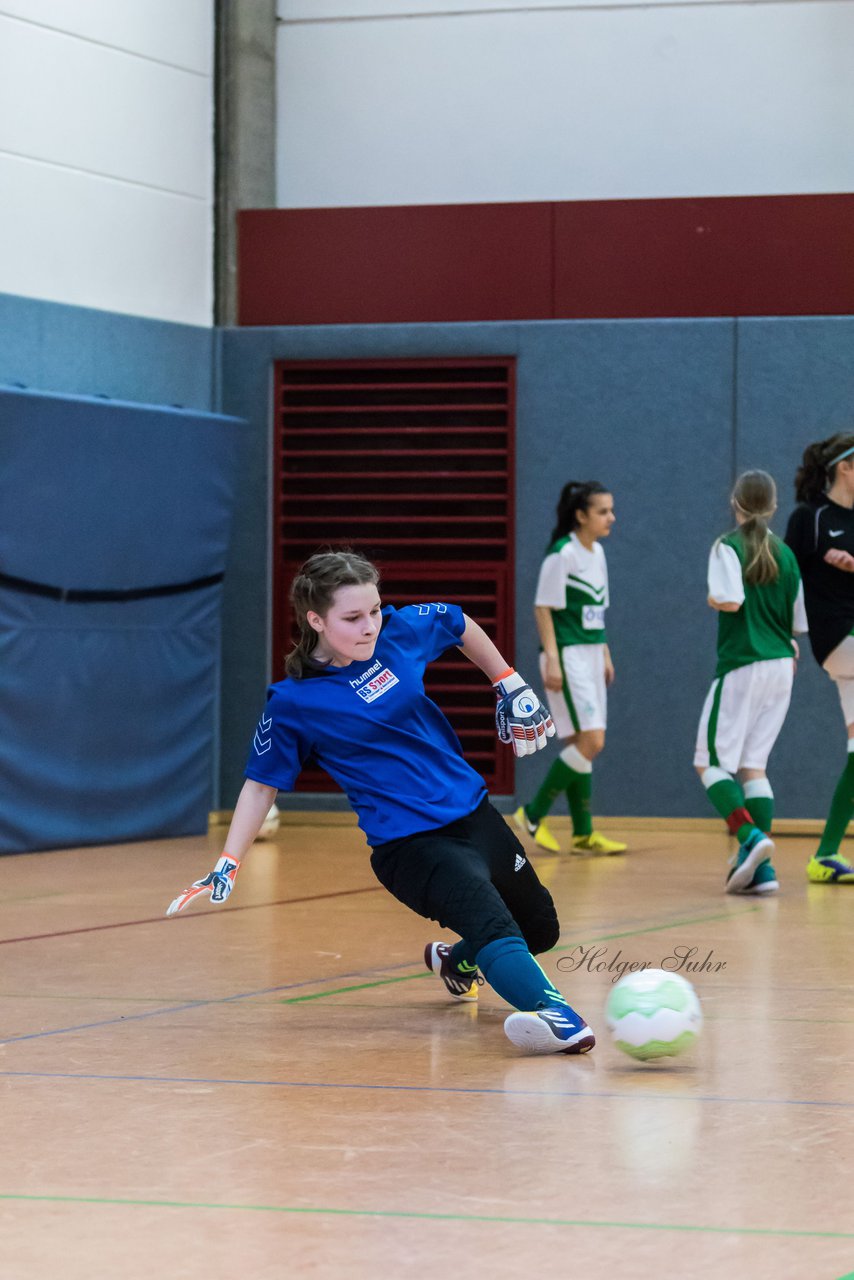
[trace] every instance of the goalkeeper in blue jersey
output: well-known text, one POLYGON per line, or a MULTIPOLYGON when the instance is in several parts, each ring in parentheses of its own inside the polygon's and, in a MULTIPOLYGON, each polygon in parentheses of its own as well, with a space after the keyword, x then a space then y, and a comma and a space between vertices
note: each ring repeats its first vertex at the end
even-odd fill
POLYGON ((429 603, 397 609, 381 606, 376 567, 351 551, 311 556, 291 585, 291 598, 300 639, 286 660, 286 679, 270 687, 249 755, 246 777, 226 839, 225 852, 209 875, 194 883, 171 903, 167 914, 175 914, 201 895, 223 903, 278 791, 291 789, 309 759, 323 767, 345 792, 372 849, 371 865, 379 881, 402 903, 460 936, 457 943, 430 942, 424 960, 455 1000, 475 1001, 480 974, 516 1011, 505 1020, 505 1033, 526 1053, 582 1053, 594 1047, 594 1034, 546 976, 533 956, 556 946, 560 931, 554 904, 512 831, 488 800, 482 778, 467 764, 449 722, 424 691, 423 676, 427 664, 455 645, 492 681, 497 696, 496 721, 499 735, 519 756, 536 753, 555 732, 550 717, 528 685, 507 663, 485 632, 453 603, 429 603))

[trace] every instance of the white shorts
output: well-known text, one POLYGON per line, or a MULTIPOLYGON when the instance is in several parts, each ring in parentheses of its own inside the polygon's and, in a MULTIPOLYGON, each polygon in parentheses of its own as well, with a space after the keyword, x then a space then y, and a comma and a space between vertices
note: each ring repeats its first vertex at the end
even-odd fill
MULTIPOLYGON (((570 738, 580 730, 605 729, 607 722, 607 699, 605 677, 604 644, 575 644, 561 649, 561 659, 564 675, 564 691, 545 690, 550 712, 559 738, 570 738)), ((541 652, 540 659, 541 677, 544 683, 546 658, 541 652)))
POLYGON ((734 775, 739 768, 765 770, 769 756, 784 722, 791 696, 794 668, 793 659, 780 658, 750 663, 714 680, 705 701, 699 724, 694 761, 695 766, 705 768, 713 764, 734 775))
POLYGON ((854 724, 854 635, 849 635, 830 653, 823 664, 824 670, 830 675, 837 687, 845 720, 846 726, 854 724))

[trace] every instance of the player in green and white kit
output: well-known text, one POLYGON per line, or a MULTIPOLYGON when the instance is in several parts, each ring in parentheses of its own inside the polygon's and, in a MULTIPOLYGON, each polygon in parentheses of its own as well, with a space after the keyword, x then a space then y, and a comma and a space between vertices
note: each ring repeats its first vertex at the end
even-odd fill
POLYGON ((776 488, 772 477, 763 471, 747 471, 738 478, 731 498, 738 528, 716 540, 710 555, 708 574, 708 603, 719 612, 716 673, 700 718, 694 762, 712 804, 740 843, 726 882, 727 893, 770 893, 779 888, 770 858, 775 846, 769 837, 773 816, 773 792, 766 773, 767 760, 785 719, 790 700, 797 648, 793 633, 808 630, 800 573, 794 553, 770 531, 767 523, 776 510, 776 488))
POLYGON ((627 847, 593 830, 591 814, 592 762, 604 747, 607 718, 607 686, 613 682, 614 672, 605 632, 605 613, 609 603, 607 564, 599 540, 608 536, 615 519, 612 495, 598 482, 567 483, 562 490, 550 546, 541 567, 535 601, 535 615, 541 643, 541 672, 554 725, 565 745, 535 797, 514 814, 514 823, 541 847, 556 853, 561 848, 544 820, 558 796, 566 793, 573 824, 572 852, 598 855, 622 853, 627 847))

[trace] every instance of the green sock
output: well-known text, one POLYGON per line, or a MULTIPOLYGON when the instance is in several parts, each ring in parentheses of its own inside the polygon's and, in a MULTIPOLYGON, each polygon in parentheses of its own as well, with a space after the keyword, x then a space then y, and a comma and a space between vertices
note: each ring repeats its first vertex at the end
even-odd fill
POLYGON ((566 792, 572 820, 574 836, 578 837, 589 836, 593 831, 591 811, 592 773, 575 773, 571 771, 573 775, 572 781, 566 788, 566 792))
POLYGON ((772 829, 774 809, 774 797, 769 783, 764 779, 748 781, 744 784, 745 806, 756 826, 765 833, 770 834, 772 829))
POLYGON ((538 824, 549 812, 556 798, 567 789, 575 774, 559 756, 552 764, 546 777, 540 788, 531 802, 525 806, 525 811, 530 821, 538 824))
POLYGON ((849 752, 846 766, 841 775, 836 786, 827 820, 816 855, 820 858, 835 855, 846 833, 848 824, 854 812, 854 752, 849 752))
POLYGON ((744 792, 740 784, 730 775, 715 767, 707 770, 703 780, 709 799, 719 814, 727 823, 730 830, 742 844, 754 826, 752 818, 746 807, 744 792), (712 775, 707 783, 706 777, 712 775))

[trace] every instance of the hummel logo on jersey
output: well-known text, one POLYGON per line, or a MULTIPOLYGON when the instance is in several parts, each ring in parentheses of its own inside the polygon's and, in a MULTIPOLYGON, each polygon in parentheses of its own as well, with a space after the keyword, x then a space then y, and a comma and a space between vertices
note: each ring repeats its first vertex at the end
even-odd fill
POLYGON ((257 754, 260 755, 265 753, 271 749, 272 741, 270 734, 272 726, 272 717, 267 717, 262 714, 260 721, 254 736, 254 747, 257 754))
POLYGON ((356 691, 365 702, 370 703, 385 693, 400 681, 387 666, 362 686, 358 687, 356 691))
POLYGON ((521 870, 526 864, 526 859, 522 855, 517 853, 515 860, 515 865, 514 869, 516 873, 521 870))
POLYGON ((843 534, 844 530, 841 529, 837 530, 828 530, 829 537, 837 537, 843 534))

